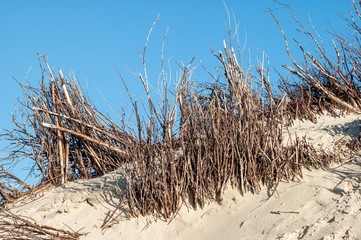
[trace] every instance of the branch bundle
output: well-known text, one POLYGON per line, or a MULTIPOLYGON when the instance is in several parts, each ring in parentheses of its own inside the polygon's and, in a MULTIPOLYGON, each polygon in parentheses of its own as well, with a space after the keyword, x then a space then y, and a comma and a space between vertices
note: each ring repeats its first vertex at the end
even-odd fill
MULTIPOLYGON (((87 179, 103 175, 120 167, 127 157, 126 144, 132 143, 134 139, 123 129, 97 110, 83 93, 75 79, 69 80, 63 76, 61 69, 56 76, 48 65, 46 58, 42 56, 48 69, 43 69, 43 76, 38 89, 26 84, 20 84, 24 93, 24 97, 20 102, 19 115, 13 115, 14 130, 7 130, 2 136, 10 141, 8 149, 10 153, 8 157, 2 159, 3 165, 15 164, 23 159, 32 160, 34 165, 32 171, 41 176, 41 182, 38 188, 47 183, 57 185, 78 179, 87 179), (49 81, 45 79, 47 70, 50 77, 49 81)), ((11 202, 32 188, 0 167, 0 203, 11 202), (6 178, 15 181, 21 190, 17 191, 6 178)))
MULTIPOLYGON (((179 209, 182 204, 187 198, 194 208, 203 207, 208 200, 214 199, 221 203, 224 188, 231 183, 240 190, 242 194, 248 191, 258 192, 263 184, 274 190, 282 179, 289 179, 302 174, 302 167, 322 168, 339 159, 335 155, 318 152, 303 139, 299 140, 288 146, 282 145, 284 118, 287 114, 285 101, 275 99, 271 93, 263 97, 259 90, 252 89, 252 82, 267 79, 267 72, 260 65, 257 71, 261 76, 255 76, 248 72, 244 72, 237 60, 232 48, 225 45, 224 52, 216 54, 223 67, 225 81, 207 85, 200 89, 189 79, 190 70, 188 65, 183 67, 183 74, 174 98, 180 110, 179 120, 175 121, 174 108, 165 97, 161 109, 168 109, 159 113, 153 107, 151 98, 148 107, 155 117, 150 119, 146 126, 139 124, 139 136, 146 132, 145 139, 139 139, 136 144, 129 148, 129 161, 126 165, 126 188, 121 197, 122 201, 118 207, 125 216, 130 217, 153 214, 166 220, 172 217, 179 209), (177 122, 180 127, 175 127, 177 122)), ((112 221, 108 218, 106 224, 112 221)))
MULTIPOLYGON (((209 199, 221 202, 225 187, 231 184, 242 192, 258 192, 263 184, 274 191, 281 180, 302 176, 302 167, 322 168, 339 159, 337 155, 317 151, 302 138, 286 146, 283 143, 283 130, 288 124, 289 116, 314 118, 315 111, 325 109, 331 111, 339 107, 361 113, 361 97, 358 86, 360 79, 357 50, 346 44, 342 44, 343 60, 341 60, 339 48, 335 46, 338 59, 335 65, 327 56, 324 49, 307 29, 296 20, 305 31, 314 41, 324 61, 318 60, 299 45, 306 61, 305 68, 295 61, 289 51, 286 37, 287 50, 296 69, 289 66, 284 66, 303 81, 291 87, 286 80, 282 90, 288 94, 289 102, 285 101, 286 96, 280 96, 273 92, 268 81, 268 71, 259 63, 254 74, 250 71, 244 71, 237 58, 231 44, 224 43, 224 49, 215 55, 222 66, 222 75, 214 82, 200 87, 191 81, 192 63, 181 67, 182 74, 176 87, 171 91, 163 73, 163 89, 160 106, 156 106, 150 93, 145 59, 143 55, 144 75, 138 75, 147 97, 146 118, 139 115, 138 103, 131 98, 134 109, 136 127, 124 124, 120 127, 94 107, 82 91, 75 79, 67 80, 60 70, 56 76, 48 65, 46 58, 42 56, 46 65, 40 87, 36 89, 28 85, 21 85, 24 91, 21 113, 25 118, 21 123, 14 117, 15 130, 4 133, 12 142, 12 153, 2 161, 14 162, 24 157, 34 160, 34 169, 39 171, 42 181, 38 187, 46 183, 56 185, 75 180, 97 177, 122 166, 126 185, 120 191, 120 203, 103 225, 105 227, 112 223, 118 210, 127 217, 152 214, 166 220, 171 219, 187 199, 194 208, 203 207, 209 199), (46 71, 51 78, 45 82, 46 71), (255 81, 261 88, 254 88, 255 81)), ((23 195, 32 188, 3 171, 7 179, 12 179, 22 186, 21 190, 15 191, 6 183, 0 182, 0 198, 3 204, 17 198, 20 191, 23 195)))

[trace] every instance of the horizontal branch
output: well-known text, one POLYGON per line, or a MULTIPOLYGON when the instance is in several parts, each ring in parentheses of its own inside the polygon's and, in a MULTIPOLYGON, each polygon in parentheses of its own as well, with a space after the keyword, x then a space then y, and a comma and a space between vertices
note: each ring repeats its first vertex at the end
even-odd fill
POLYGON ((117 147, 111 146, 111 145, 101 141, 97 139, 92 138, 81 133, 68 129, 51 124, 45 123, 44 122, 41 124, 45 127, 58 130, 70 134, 80 137, 86 140, 97 144, 107 148, 110 150, 120 153, 122 155, 126 156, 128 155, 127 152, 117 147))
POLYGON ((110 137, 114 140, 118 141, 119 142, 126 142, 131 143, 131 140, 126 138, 123 138, 121 139, 115 136, 114 135, 104 131, 101 129, 95 126, 89 124, 77 119, 61 114, 57 113, 47 110, 40 108, 34 107, 33 110, 35 111, 44 112, 54 116, 62 117, 63 118, 77 123, 93 129, 110 137))
POLYGON ((18 183, 29 189, 33 188, 31 186, 27 184, 23 181, 14 175, 10 173, 3 168, 3 166, 0 166, 0 172, 2 172, 6 174, 8 176, 17 181, 17 183, 18 183))

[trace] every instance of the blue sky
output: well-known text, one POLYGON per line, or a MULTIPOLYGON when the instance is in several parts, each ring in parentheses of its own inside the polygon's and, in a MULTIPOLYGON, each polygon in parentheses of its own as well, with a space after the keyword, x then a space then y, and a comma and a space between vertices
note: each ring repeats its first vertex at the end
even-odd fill
MULTIPOLYGON (((172 78, 176 77, 176 62, 188 63, 193 57, 216 76, 215 67, 220 65, 212 54, 210 48, 217 51, 222 49, 222 41, 228 37, 225 24, 228 20, 224 3, 220 0, 191 0, 175 1, 155 0, 151 1, 143 0, 122 1, 106 0, 0 0, 0 129, 12 128, 9 113, 14 112, 14 100, 21 96, 21 91, 13 79, 24 81, 26 72, 30 82, 36 85, 41 76, 37 53, 47 54, 50 65, 55 68, 60 67, 65 74, 73 71, 83 87, 88 90, 90 97, 98 108, 105 112, 111 112, 98 90, 98 88, 116 111, 120 111, 121 107, 130 103, 114 67, 115 65, 124 76, 133 95, 144 96, 140 83, 136 77, 129 73, 127 67, 133 72, 142 72, 142 65, 135 46, 142 49, 150 28, 155 18, 160 14, 160 18, 153 31, 148 44, 146 59, 150 83, 156 87, 161 67, 161 54, 162 40, 169 26, 164 52, 164 59, 170 61, 172 68, 172 78)), ((290 64, 280 31, 268 11, 268 6, 275 10, 276 15, 283 26, 289 38, 305 39, 295 31, 297 26, 286 12, 276 9, 280 7, 275 1, 265 0, 225 0, 228 10, 234 12, 236 22, 239 26, 239 35, 242 46, 246 40, 244 57, 248 60, 249 54, 253 60, 261 56, 261 51, 265 51, 270 60, 270 65, 281 72, 286 72, 281 68, 281 64, 290 64)), ((344 31, 346 27, 339 15, 347 15, 352 8, 349 0, 286 0, 282 2, 291 4, 300 20, 308 24, 308 13, 328 47, 333 43, 325 31, 331 29, 329 23, 338 31, 344 31)), ((212 81, 200 66, 194 74, 197 81, 212 81)), ((276 84, 277 78, 275 72, 271 72, 271 81, 276 84)), ((304 40, 305 47, 310 47, 310 40, 304 40)), ((7 144, 0 141, 0 150, 7 144)), ((296 56, 299 52, 294 47, 296 56)))

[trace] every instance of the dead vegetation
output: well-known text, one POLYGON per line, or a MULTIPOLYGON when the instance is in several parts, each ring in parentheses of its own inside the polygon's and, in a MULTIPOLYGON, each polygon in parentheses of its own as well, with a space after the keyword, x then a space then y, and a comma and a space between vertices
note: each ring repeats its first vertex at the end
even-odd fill
POLYGON ((28 218, 24 218, 12 213, 9 211, 0 209, 0 238, 4 240, 26 239, 30 240, 53 239, 76 240, 82 235, 73 231, 68 231, 60 229, 55 228, 50 226, 41 225, 37 224, 34 220, 28 218))
MULTIPOLYGON (((126 185, 120 192, 120 201, 116 209, 106 218, 102 227, 109 227, 118 216, 131 217, 150 215, 166 220, 175 215, 183 203, 188 200, 194 208, 203 207, 209 199, 221 202, 224 189, 230 184, 239 189, 242 195, 247 191, 258 192, 263 185, 270 188, 273 195, 279 182, 302 175, 302 168, 323 168, 340 159, 338 155, 317 151, 302 138, 286 146, 282 143, 284 127, 289 124, 292 118, 314 118, 317 113, 325 111, 333 112, 339 108, 361 113, 361 107, 359 86, 360 76, 358 60, 359 46, 346 41, 344 37, 337 35, 339 47, 335 44, 336 62, 327 57, 324 47, 318 43, 311 33, 292 15, 297 22, 315 43, 323 58, 318 60, 299 45, 305 59, 304 68, 295 61, 288 47, 286 36, 283 32, 288 52, 296 69, 289 66, 283 66, 302 80, 291 84, 284 79, 280 88, 286 95, 279 95, 271 89, 268 79, 268 71, 261 62, 254 68, 256 75, 249 71, 244 71, 232 46, 231 32, 228 46, 224 41, 224 50, 214 54, 222 66, 222 75, 213 82, 200 87, 190 78, 196 67, 191 60, 189 65, 180 66, 181 76, 175 89, 170 89, 163 74, 160 107, 154 103, 150 93, 145 61, 146 44, 143 53, 144 74, 139 74, 139 79, 145 90, 147 99, 146 115, 141 117, 137 101, 131 99, 136 126, 132 127, 122 122, 120 127, 104 114, 100 113, 83 92, 75 79, 64 76, 60 69, 57 74, 49 67, 46 57, 40 55, 45 65, 39 89, 27 84, 21 84, 25 98, 19 102, 21 121, 14 115, 13 122, 15 126, 13 130, 6 130, 3 136, 10 141, 10 155, 2 160, 3 164, 15 164, 25 158, 33 160, 33 170, 40 173, 41 181, 35 188, 28 185, 1 167, 0 176, 0 204, 4 206, 47 186, 64 184, 68 181, 93 178, 107 173, 120 167, 124 169, 126 185)), ((16 225, 20 218, 7 211, 1 211, 2 215, 16 220, 0 222, 7 227, 4 231, 18 227, 23 230, 16 233, 20 237, 27 229, 26 225, 16 225)), ((349 23, 357 30, 353 17, 349 23)), ((40 230, 32 225, 32 232, 40 230)), ((42 230, 47 231, 47 227, 41 226, 42 230)))
MULTIPOLYGON (((15 164, 25 157, 33 160, 33 169, 40 173, 41 182, 39 187, 48 183, 55 185, 63 184, 68 181, 79 179, 87 179, 99 176, 116 169, 126 160, 125 144, 129 144, 133 139, 126 131, 112 122, 109 118, 97 111, 84 94, 75 79, 66 80, 60 70, 56 76, 49 66, 45 57, 41 55, 47 68, 43 70, 43 76, 38 89, 26 84, 20 84, 24 93, 22 101, 18 103, 20 106, 18 114, 13 116, 13 122, 16 127, 12 130, 5 130, 4 136, 11 142, 7 150, 11 152, 7 158, 2 159, 3 164, 15 164), (44 74, 47 70, 48 75, 44 74)), ((0 190, 2 198, 0 203, 11 202, 23 194, 24 190, 33 191, 34 189, 1 167, 0 190), (20 187, 20 191, 9 186, 13 182, 20 187)))
MULTIPOLYGON (((146 139, 139 139, 129 155, 131 160, 125 165, 127 176, 127 187, 119 207, 126 217, 153 214, 166 220, 178 211, 184 199, 188 199, 192 204, 194 208, 203 207, 208 199, 214 199, 221 203, 224 189, 229 183, 238 188, 242 194, 248 191, 258 192, 263 184, 274 191, 281 179, 289 179, 302 174, 302 167, 314 167, 319 168, 326 167, 330 162, 339 160, 336 155, 327 155, 322 152, 318 152, 303 140, 299 140, 287 147, 283 145, 282 140, 283 123, 286 105, 283 100, 277 101, 263 98, 258 90, 253 90, 251 82, 260 79, 244 71, 238 63, 233 49, 224 45, 224 51, 216 54, 224 68, 224 84, 217 82, 209 85, 207 91, 203 94, 199 93, 197 87, 186 78, 189 73, 189 66, 184 67, 182 80, 176 96, 180 113, 180 124, 178 133, 173 132, 175 120, 174 106, 162 106, 169 114, 154 112, 154 116, 163 116, 150 121, 145 131, 153 140, 156 136, 160 136, 160 140, 156 144, 146 139), (272 104, 264 104, 266 99, 272 104)), ((261 76, 266 74, 263 69, 258 69, 261 76)), ((143 126, 139 126, 141 137, 143 126)))
POLYGON ((290 100, 288 107, 294 118, 307 118, 311 120, 315 120, 315 115, 320 113, 327 112, 336 115, 336 111, 341 109, 357 113, 361 113, 361 97, 360 88, 361 76, 359 60, 360 60, 360 36, 361 32, 358 23, 361 19, 361 15, 357 4, 353 1, 354 11, 356 15, 356 20, 351 12, 349 18, 343 17, 348 26, 351 36, 335 33, 330 34, 334 37, 333 46, 333 53, 327 51, 322 39, 313 25, 311 21, 312 30, 310 30, 298 20, 294 11, 289 5, 283 5, 288 11, 295 22, 299 26, 298 32, 302 33, 309 38, 314 48, 308 51, 297 39, 292 39, 298 46, 303 58, 302 63, 296 61, 290 49, 286 35, 272 11, 270 11, 273 17, 280 29, 283 35, 288 55, 291 59, 294 67, 283 65, 284 68, 290 71, 298 80, 291 84, 287 79, 281 79, 281 90, 286 93, 290 100))

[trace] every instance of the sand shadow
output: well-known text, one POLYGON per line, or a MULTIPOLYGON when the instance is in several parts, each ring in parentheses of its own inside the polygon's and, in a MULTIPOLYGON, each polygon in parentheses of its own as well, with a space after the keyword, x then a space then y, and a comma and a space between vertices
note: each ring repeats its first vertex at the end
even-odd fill
POLYGON ((328 126, 322 129, 323 130, 327 132, 332 136, 340 135, 345 135, 350 137, 353 139, 357 139, 359 136, 361 124, 361 120, 359 119, 357 119, 353 121, 345 124, 340 124, 336 125, 328 126))

